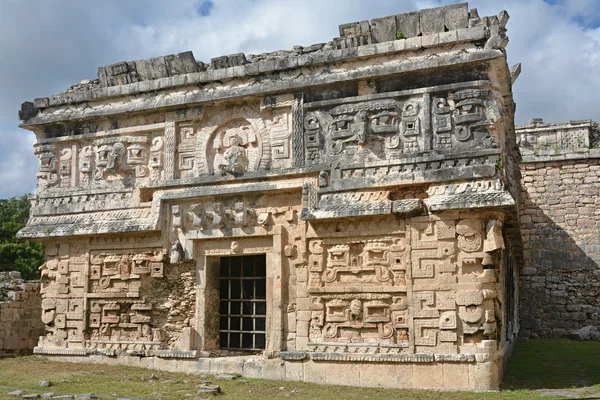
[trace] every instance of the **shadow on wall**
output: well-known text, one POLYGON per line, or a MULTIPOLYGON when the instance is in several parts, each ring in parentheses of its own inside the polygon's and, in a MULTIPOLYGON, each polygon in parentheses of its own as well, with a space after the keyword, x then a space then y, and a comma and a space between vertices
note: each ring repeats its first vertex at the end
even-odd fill
POLYGON ((600 305, 600 266, 600 243, 596 218, 593 214, 595 208, 594 197, 579 197, 574 204, 563 204, 564 195, 558 203, 543 206, 545 211, 535 203, 528 192, 524 192, 522 206, 520 212, 521 228, 524 244, 524 267, 521 272, 520 293, 520 334, 521 338, 552 337, 563 337, 567 332, 589 325, 599 325, 600 305), (583 204, 587 199, 591 199, 592 204, 583 204))

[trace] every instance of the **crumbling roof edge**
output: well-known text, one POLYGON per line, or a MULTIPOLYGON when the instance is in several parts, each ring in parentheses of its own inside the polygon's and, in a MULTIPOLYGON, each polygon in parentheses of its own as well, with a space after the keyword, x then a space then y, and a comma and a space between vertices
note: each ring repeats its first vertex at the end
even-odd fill
POLYGON ((98 79, 89 80, 73 86, 69 90, 79 90, 36 99, 32 102, 24 102, 18 117, 25 122, 45 108, 155 91, 189 85, 194 85, 271 73, 303 67, 361 59, 377 56, 471 42, 483 48, 503 50, 508 42, 505 27, 509 17, 507 11, 502 11, 496 16, 480 18, 476 9, 468 10, 468 3, 458 3, 445 6, 340 25, 340 36, 328 43, 305 47, 297 46, 292 50, 284 50, 247 57, 241 53, 212 58, 210 65, 196 60, 191 51, 143 60, 120 62, 99 68, 98 79))

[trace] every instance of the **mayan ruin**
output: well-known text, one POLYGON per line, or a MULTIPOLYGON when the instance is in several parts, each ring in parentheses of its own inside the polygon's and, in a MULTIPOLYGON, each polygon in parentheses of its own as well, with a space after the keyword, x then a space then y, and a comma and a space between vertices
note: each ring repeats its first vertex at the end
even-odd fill
POLYGON ((200 62, 191 51, 98 67, 98 78, 80 82, 63 93, 24 102, 19 113, 20 127, 35 133, 34 152, 40 162, 29 222, 18 237, 43 243, 45 251, 38 311, 45 326, 33 351, 55 360, 117 364, 191 373, 232 373, 247 377, 370 387, 481 391, 498 389, 517 338, 558 337, 587 325, 599 325, 600 270, 599 209, 600 131, 592 120, 553 124, 537 119, 516 127, 512 87, 522 66, 507 64, 507 11, 486 17, 464 3, 339 25, 339 35, 329 42, 256 55, 237 53, 200 62))

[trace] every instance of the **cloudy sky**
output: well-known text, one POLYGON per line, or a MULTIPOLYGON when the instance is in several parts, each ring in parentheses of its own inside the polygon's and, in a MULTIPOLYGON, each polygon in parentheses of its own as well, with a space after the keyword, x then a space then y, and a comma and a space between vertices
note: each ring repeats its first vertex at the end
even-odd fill
MULTIPOLYGON (((3 61, 0 65, 0 199, 34 191, 37 161, 32 152, 33 134, 18 128, 17 111, 23 101, 62 92, 72 84, 97 76, 97 67, 124 60, 134 60, 192 50, 196 58, 208 62, 212 57, 239 52, 257 53, 328 41, 338 35, 339 24, 416 10, 456 2, 445 0, 179 0, 107 0, 91 2, 72 0, 0 0, 0 50, 3 61)), ((480 15, 495 15, 504 8, 511 16, 508 26, 510 41, 507 51, 510 65, 521 62, 524 70, 514 88, 517 105, 516 123, 524 123, 534 116, 553 122, 581 119, 600 119, 600 110, 596 97, 600 92, 600 0, 472 0, 468 5, 478 8, 480 15)))

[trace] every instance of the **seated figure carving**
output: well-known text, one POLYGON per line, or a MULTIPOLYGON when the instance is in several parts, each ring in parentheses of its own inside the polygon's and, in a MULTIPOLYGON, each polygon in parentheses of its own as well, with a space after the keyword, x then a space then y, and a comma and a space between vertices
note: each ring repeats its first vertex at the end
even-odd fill
POLYGON ((225 150, 224 154, 224 158, 227 164, 221 164, 218 166, 223 176, 225 173, 236 174, 240 174, 245 172, 247 167, 248 161, 245 149, 241 145, 238 137, 234 136, 229 140, 230 147, 225 150))

